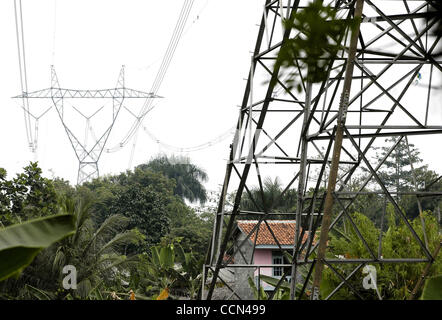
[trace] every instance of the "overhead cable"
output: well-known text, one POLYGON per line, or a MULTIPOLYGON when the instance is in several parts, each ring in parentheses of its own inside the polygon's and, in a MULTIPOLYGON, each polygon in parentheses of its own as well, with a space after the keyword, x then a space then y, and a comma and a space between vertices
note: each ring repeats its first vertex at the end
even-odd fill
POLYGON ((19 67, 20 83, 21 90, 23 94, 22 102, 24 111, 24 117, 26 133, 28 144, 32 151, 35 152, 36 150, 36 141, 33 137, 31 120, 29 106, 29 102, 24 93, 28 93, 27 72, 26 65, 25 44, 23 22, 22 5, 21 0, 14 0, 14 11, 16 32, 17 46, 19 67))
MULTIPOLYGON (((151 87, 150 93, 156 95, 160 88, 180 40, 189 15, 193 5, 194 0, 186 0, 183 5, 168 46, 157 74, 151 87)), ((147 98, 144 103, 139 113, 128 132, 118 145, 108 150, 111 152, 116 151, 125 146, 128 142, 135 134, 144 118, 154 107, 152 104, 154 99, 147 98)))

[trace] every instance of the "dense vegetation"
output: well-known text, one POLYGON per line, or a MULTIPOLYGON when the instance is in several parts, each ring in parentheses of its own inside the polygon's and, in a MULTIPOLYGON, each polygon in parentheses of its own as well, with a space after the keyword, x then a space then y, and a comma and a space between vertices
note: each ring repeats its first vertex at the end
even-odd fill
MULTIPOLYGON (((185 201, 204 201, 208 198, 202 183, 208 178, 204 171, 183 158, 159 156, 131 171, 104 177, 73 187, 65 180, 44 178, 36 162, 31 164, 9 181, 5 169, 0 169, 0 230, 38 218, 51 217, 57 214, 67 214, 73 217, 73 232, 45 248, 37 248, 35 258, 20 274, 0 282, 0 299, 128 299, 130 291, 136 299, 197 298, 201 287, 201 272, 213 223, 213 212, 196 213, 185 201), (63 268, 68 264, 77 268, 77 290, 63 289, 63 268)), ((352 216, 373 251, 377 251, 379 232, 383 233, 382 255, 387 258, 419 256, 419 247, 411 238, 409 230, 392 214, 393 210, 379 195, 360 195, 351 207, 352 216), (379 230, 380 218, 385 210, 383 230, 379 230)), ((442 190, 442 182, 436 173, 421 163, 418 150, 410 145, 412 155, 416 164, 416 184, 403 157, 404 145, 399 145, 397 152, 392 154, 380 174, 391 190, 402 192, 414 189, 416 185, 422 190, 442 190)), ((378 286, 383 299, 402 299, 408 295, 423 272, 424 264, 378 266, 378 286)), ((275 212, 296 212, 296 189, 289 189, 283 194, 284 187, 278 179, 273 180, 266 178, 263 184, 263 195, 257 187, 242 196, 241 208, 245 210, 255 210, 263 207, 262 199, 275 212)), ((352 258, 361 258, 370 254, 347 220, 339 227, 343 233, 332 233, 329 245, 333 253, 352 258)), ((436 197, 421 199, 430 252, 440 241, 439 224, 435 213, 440 203, 436 197)), ((396 199, 418 233, 422 233, 416 199, 406 195, 397 195, 396 199)), ((335 273, 326 268, 322 285, 324 298, 340 281, 335 273)), ((344 285, 333 298, 340 299, 355 299, 355 294, 344 285)), ((442 263, 440 255, 430 270, 430 277, 442 273, 442 263)), ((352 187, 356 190, 364 179, 363 175, 352 180, 352 187)), ((358 272, 349 283, 360 283, 365 274, 358 272)), ((363 299, 377 299, 376 292, 367 291, 363 299)), ((347 275, 352 267, 344 265, 338 270, 347 275)), ((287 293, 283 290, 273 298, 287 298, 287 293)), ((386 151, 380 148, 378 158, 386 151)))
POLYGON ((209 239, 212 223, 209 213, 198 214, 186 204, 185 200, 205 202, 206 192, 202 184, 207 178, 206 173, 186 158, 160 156, 134 169, 117 175, 103 177, 76 187, 61 179, 49 179, 42 177, 42 172, 37 163, 32 163, 24 168, 24 172, 8 181, 5 169, 0 169, 0 223, 3 228, 36 218, 46 217, 59 213, 74 216, 75 233, 51 245, 37 255, 31 264, 19 275, 0 282, 0 298, 7 299, 126 299, 130 289, 138 299, 156 298, 163 291, 163 297, 177 295, 196 298, 200 279, 199 273, 209 239), (63 289, 62 283, 64 276, 62 270, 65 265, 74 265, 77 271, 77 290, 63 289))

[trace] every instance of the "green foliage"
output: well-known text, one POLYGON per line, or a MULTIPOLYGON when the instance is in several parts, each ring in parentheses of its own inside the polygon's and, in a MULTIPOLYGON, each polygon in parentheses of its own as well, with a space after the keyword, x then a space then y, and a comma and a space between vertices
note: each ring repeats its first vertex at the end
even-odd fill
POLYGON ((283 186, 278 178, 273 179, 266 177, 263 182, 263 191, 258 187, 251 188, 250 193, 244 193, 241 203, 241 210, 260 211, 264 211, 264 208, 272 212, 288 212, 295 209, 296 205, 296 190, 292 189, 286 191, 284 195, 282 195, 283 190, 283 186))
POLYGON ((166 204, 170 201, 164 195, 156 192, 149 188, 140 188, 136 185, 131 185, 124 189, 116 195, 116 200, 108 210, 114 214, 120 214, 129 218, 130 220, 129 228, 137 227, 145 236, 148 244, 153 244, 158 243, 162 235, 168 232, 170 220, 167 215, 167 208, 166 204))
POLYGON ((248 282, 250 287, 252 290, 254 297, 255 300, 266 300, 268 299, 268 295, 267 294, 264 290, 262 286, 259 287, 259 289, 257 288, 255 283, 253 279, 249 276, 248 278, 248 282))
MULTIPOLYGON (((116 214, 122 215, 129 218, 129 229, 136 228, 144 235, 148 246, 158 243, 163 235, 169 231, 170 219, 170 215, 168 212, 168 205, 175 201, 173 194, 173 189, 174 183, 159 173, 138 168, 134 172, 128 171, 119 175, 100 178, 84 184, 79 190, 83 195, 83 197, 90 198, 92 203, 92 215, 97 225, 101 223, 110 216, 116 214)), ((131 251, 141 252, 146 246, 131 247, 131 251)))
POLYGON ((32 262, 36 255, 43 249, 65 237, 74 233, 74 223, 72 215, 57 215, 33 220, 24 223, 13 225, 6 228, 0 229, 0 281, 12 276, 17 275, 32 262))
MULTIPOLYGON (((322 0, 314 0, 303 9, 293 13, 289 20, 284 20, 285 28, 291 29, 297 33, 294 38, 291 38, 285 41, 279 52, 275 65, 280 65, 287 74, 287 78, 286 83, 289 89, 293 88, 297 79, 301 76, 308 82, 314 83, 326 80, 332 62, 343 47, 341 43, 348 28, 356 26, 357 21, 353 20, 343 20, 337 19, 337 12, 332 6, 324 6, 322 0)), ((300 83, 296 84, 298 91, 302 91, 302 87, 300 83)))
MULTIPOLYGON (((282 281, 278 289, 273 298, 275 300, 289 300, 290 296, 290 285, 291 284, 286 281, 282 281)), ((266 275, 261 275, 260 277, 262 281, 266 282, 274 287, 276 287, 279 281, 279 279, 278 278, 274 278, 266 275)))
POLYGON ((11 180, 7 180, 7 171, 0 167, 0 226, 5 226, 26 221, 35 218, 56 214, 58 209, 57 204, 57 195, 52 181, 46 178, 42 177, 42 171, 36 162, 32 162, 24 168, 24 172, 19 174, 11 180))
MULTIPOLYGON (((185 179, 177 179, 186 188, 205 180, 207 175, 188 162, 185 166, 173 166, 168 176, 159 168, 154 169, 144 166, 116 175, 103 177, 73 188, 63 179, 48 180, 41 177, 41 170, 35 165, 29 166, 19 178, 8 182, 5 170, 0 169, 0 198, 1 220, 5 224, 54 211, 68 213, 74 217, 75 234, 52 245, 40 252, 18 278, 10 278, 0 283, 0 299, 110 299, 116 291, 119 296, 126 296, 129 289, 137 290, 136 297, 145 298, 144 292, 153 297, 162 291, 155 290, 171 286, 171 297, 184 295, 195 299, 201 286, 202 261, 206 252, 214 217, 203 213, 201 217, 185 204, 181 196, 192 200, 188 190, 180 196, 176 193, 176 177, 187 175, 185 179), (61 269, 68 264, 74 265, 77 270, 78 290, 63 290, 61 283, 63 276, 61 269), (26 216, 17 211, 18 207, 25 208, 26 216), (138 254, 147 251, 151 254, 138 254)), ((194 199, 204 200, 197 188, 192 190, 194 199)))
MULTIPOLYGON (((145 245, 128 248, 129 252, 141 252, 150 246, 158 244, 163 237, 170 241, 178 237, 182 239, 181 244, 186 251, 193 251, 198 259, 205 255, 212 227, 212 220, 200 217, 191 209, 185 203, 178 195, 174 195, 175 181, 166 177, 163 172, 156 167, 155 172, 148 164, 137 167, 134 172, 128 171, 115 176, 107 176, 84 184, 78 191, 82 198, 90 198, 92 202, 92 215, 97 225, 109 216, 115 214, 122 214, 130 219, 129 228, 137 227, 140 232, 145 235, 146 241, 145 245)), ((176 173, 176 166, 171 170, 176 173)), ((150 163, 158 164, 158 160, 150 163)))
POLYGON ((180 199, 177 199, 168 205, 167 209, 170 217, 170 232, 162 238, 166 242, 173 242, 174 239, 179 238, 180 240, 180 244, 185 251, 189 252, 191 251, 195 256, 197 260, 203 259, 207 252, 207 244, 209 243, 212 229, 214 216, 209 214, 203 214, 199 217, 194 210, 185 205, 180 199))
MULTIPOLYGON (((375 265, 377 272, 377 284, 383 299, 405 299, 415 286, 425 267, 425 263, 412 263, 375 265)), ((388 231, 383 232, 382 253, 383 258, 390 259, 407 257, 412 258, 423 258, 425 254, 406 225, 401 220, 397 220, 390 204, 387 208, 388 231)), ((337 234, 331 234, 329 242, 328 258, 336 258, 340 256, 347 258, 361 258, 368 257, 368 251, 352 227, 348 227, 345 237, 337 234)), ((372 250, 377 256, 379 229, 366 217, 359 213, 354 213, 352 217, 372 250)), ((429 242, 429 250, 431 253, 441 240, 439 232, 439 226, 432 212, 424 212, 423 218, 425 219, 426 231, 429 242)), ((331 269, 325 267, 321 287, 322 298, 326 297, 342 281, 331 269)), ((374 290, 365 290, 362 286, 362 280, 365 276, 361 269, 348 282, 361 293, 364 299, 377 299, 377 295, 374 290)), ((331 299, 357 299, 355 295, 345 284, 331 299)), ((442 274, 442 261, 440 254, 431 267, 429 275, 442 274)), ((416 218, 410 222, 421 239, 424 238, 420 219, 416 218)), ((355 266, 343 265, 336 268, 342 274, 349 274, 355 266)))
POLYGON ((88 297, 95 287, 120 289, 123 282, 128 280, 129 275, 125 275, 130 265, 135 264, 137 260, 135 256, 127 256, 125 253, 127 247, 133 244, 138 244, 143 240, 143 236, 135 229, 128 229, 129 219, 121 215, 114 215, 110 216, 99 226, 95 229, 90 214, 90 210, 91 204, 80 200, 73 204, 71 199, 66 199, 66 210, 73 212, 76 218, 76 232, 75 236, 59 244, 49 252, 51 264, 51 268, 54 274, 60 274, 60 271, 63 266, 69 264, 76 266, 77 270, 78 291, 72 292, 60 292, 59 296, 64 296, 68 293, 72 296, 84 298, 88 297))
MULTIPOLYGON (((346 230, 345 237, 335 237, 330 244, 330 251, 335 255, 342 255, 348 258, 367 258, 371 257, 369 251, 359 237, 348 218, 346 218, 344 223, 346 224, 346 230)), ((379 237, 379 231, 371 220, 363 214, 357 212, 350 215, 352 220, 365 240, 366 240, 371 250, 376 253, 377 249, 376 245, 379 237)))
MULTIPOLYGON (((387 187, 395 187, 396 191, 405 191, 414 188, 413 177, 411 166, 412 163, 417 175, 420 176, 427 170, 427 166, 418 166, 423 161, 420 157, 420 153, 414 146, 414 144, 409 143, 411 158, 409 155, 407 145, 403 138, 385 161, 380 171, 380 176, 387 187)), ((392 145, 397 142, 398 138, 396 136, 385 140, 385 146, 374 149, 379 149, 382 151, 375 157, 380 160, 385 157, 385 156, 392 145)), ((418 181, 420 185, 423 181, 418 181)))
MULTIPOLYGON (((383 285, 386 297, 392 299, 402 299, 409 295, 423 271, 424 264, 413 264, 393 265, 385 265, 384 269, 381 273, 379 282, 383 280, 383 285)), ((385 258, 411 257, 415 257, 419 258, 424 256, 422 250, 407 227, 402 221, 394 222, 393 215, 390 213, 390 226, 385 234, 383 249, 383 254, 385 258)), ((433 253, 435 248, 441 240, 439 230, 439 226, 434 215, 430 212, 424 212, 423 216, 426 226, 426 231, 429 243, 429 251, 433 253)), ((442 259, 440 254, 430 270, 429 276, 442 273, 442 259)), ((421 239, 423 239, 423 232, 420 219, 418 216, 410 223, 421 239)), ((391 212, 393 208, 388 208, 387 212, 391 212)))
POLYGON ((67 198, 60 203, 60 210, 74 218, 74 226, 75 234, 62 240, 42 251, 18 279, 7 279, 0 291, 9 293, 16 298, 33 299, 41 297, 36 296, 36 288, 53 299, 83 298, 83 299, 96 297, 98 289, 111 288, 115 290, 122 288, 122 283, 128 280, 127 269, 137 262, 136 257, 132 257, 122 254, 128 245, 142 241, 142 236, 135 230, 126 230, 129 218, 119 215, 114 215, 105 220, 99 227, 95 228, 90 216, 90 203, 79 200, 77 201, 67 198), (77 270, 78 290, 63 290, 61 283, 63 275, 62 268, 66 265, 74 265, 77 270))
MULTIPOLYGON (((414 145, 410 143, 411 162, 408 153, 408 149, 405 140, 402 140, 380 168, 378 171, 378 175, 390 191, 408 192, 416 190, 414 185, 413 176, 410 163, 412 162, 415 170, 418 191, 433 191, 437 192, 442 190, 442 179, 439 179, 440 175, 434 171, 429 169, 427 165, 423 164, 420 156, 420 152, 414 145)), ((365 214, 378 228, 380 226, 385 204, 385 195, 370 193, 372 194, 361 194, 356 197, 349 209, 350 212, 360 212, 365 214)), ((419 215, 419 211, 417 199, 415 195, 393 195, 395 200, 409 219, 413 219, 419 215)), ((435 211, 442 203, 440 197, 418 197, 423 210, 428 210, 435 211)), ((381 161, 387 153, 392 145, 397 141, 397 138, 386 139, 386 146, 373 149, 378 150, 372 162, 377 163, 381 161)), ((363 167, 361 167, 367 174, 353 177, 348 185, 348 191, 359 191, 362 182, 366 180, 369 171, 363 167)), ((363 192, 376 190, 380 190, 378 183, 371 179, 371 182, 362 190, 363 192)))
POLYGON ((154 300, 162 292, 166 290, 171 293, 169 297, 174 298, 174 294, 184 295, 188 296, 192 299, 196 298, 198 291, 201 286, 201 277, 202 261, 197 261, 191 252, 186 253, 179 243, 179 239, 175 239, 175 241, 170 243, 164 243, 150 248, 151 255, 144 254, 140 255, 140 263, 138 271, 140 292, 152 297, 154 300))
MULTIPOLYGON (((284 280, 280 283, 280 278, 272 277, 267 275, 261 274, 260 276, 260 280, 274 287, 278 286, 278 289, 274 293, 272 299, 275 300, 290 300, 290 283, 284 280)), ((266 300, 270 298, 261 285, 259 291, 253 279, 249 275, 248 279, 249 285, 254 295, 255 299, 266 300)), ((308 272, 306 265, 298 266, 298 277, 305 279, 307 278, 308 272)), ((308 289, 312 287, 312 282, 311 277, 308 282, 307 289, 302 295, 301 299, 308 299, 309 292, 308 289)), ((297 298, 299 298, 301 291, 303 287, 303 283, 297 283, 295 290, 297 298)), ((292 257, 291 254, 284 250, 283 254, 287 261, 291 261, 292 257)))
POLYGON ((62 178, 56 177, 51 180, 51 184, 52 183, 57 194, 59 198, 74 198, 77 194, 77 192, 75 188, 70 185, 69 181, 65 180, 62 178))
POLYGON ((204 257, 200 257, 192 252, 185 252, 184 248, 180 245, 178 245, 174 248, 176 248, 177 259, 181 266, 180 270, 181 276, 177 284, 181 291, 185 293, 190 299, 197 299, 199 293, 202 285, 202 276, 201 272, 203 267, 204 257))
POLYGON ((176 156, 168 157, 165 155, 159 156, 149 161, 147 164, 143 164, 137 167, 143 170, 150 170, 161 173, 166 177, 175 181, 174 193, 183 199, 187 199, 191 202, 199 201, 202 203, 206 202, 207 196, 206 191, 202 183, 208 180, 207 174, 203 169, 191 163, 188 157, 176 156))
POLYGON ((421 300, 442 300, 442 275, 441 275, 430 278, 428 278, 425 283, 425 284, 421 298, 421 300))
MULTIPOLYGON (((437 173, 429 169, 427 165, 422 164, 422 160, 420 157, 420 151, 411 143, 409 143, 410 155, 408 149, 405 139, 402 139, 383 164, 378 172, 381 179, 388 188, 397 192, 415 191, 414 177, 411 164, 413 164, 417 187, 421 191, 440 191, 442 188, 442 180, 437 180, 439 176, 437 173)), ((415 196, 407 195, 396 195, 395 199, 404 210, 407 217, 412 218, 418 216, 419 212, 417 201, 415 196)), ((375 160, 378 162, 385 157, 390 148, 398 139, 396 136, 385 140, 385 146, 373 149, 380 151, 376 153, 375 160)), ((419 199, 424 210, 434 210, 441 204, 440 198, 434 197, 424 197, 419 199)), ((371 215, 379 217, 382 210, 379 196, 369 196, 372 198, 377 197, 377 206, 376 199, 371 199, 377 209, 378 214, 371 215)), ((368 197, 359 197, 363 200, 368 197)), ((376 183, 375 187, 379 189, 379 187, 376 183)))

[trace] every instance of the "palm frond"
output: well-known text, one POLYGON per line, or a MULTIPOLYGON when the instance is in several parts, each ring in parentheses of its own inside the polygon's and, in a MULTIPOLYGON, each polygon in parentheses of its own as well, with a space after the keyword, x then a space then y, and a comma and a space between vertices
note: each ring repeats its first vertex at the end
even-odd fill
POLYGON ((39 300, 52 300, 53 297, 51 297, 50 293, 49 293, 45 291, 34 287, 30 285, 26 284, 25 287, 26 293, 35 298, 39 300))
POLYGON ((93 239, 94 239, 101 235, 108 235, 119 231, 126 227, 129 223, 130 219, 120 214, 114 214, 110 216, 100 225, 100 226, 95 233, 94 232, 93 239))
POLYGON ((114 250, 120 246, 137 243, 139 240, 139 235, 135 232, 133 230, 129 230, 122 233, 120 233, 116 235, 109 241, 101 247, 97 254, 100 255, 108 251, 109 250, 110 251, 114 250))
POLYGON ((54 259, 52 265, 52 272, 54 272, 54 273, 60 270, 65 264, 66 266, 66 256, 63 250, 63 247, 61 246, 57 248, 54 259))

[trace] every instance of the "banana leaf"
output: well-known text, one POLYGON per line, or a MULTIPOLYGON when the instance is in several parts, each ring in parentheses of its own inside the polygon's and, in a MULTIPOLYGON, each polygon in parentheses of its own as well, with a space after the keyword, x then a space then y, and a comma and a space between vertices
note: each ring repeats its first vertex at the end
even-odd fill
POLYGON ((21 271, 31 263, 35 257, 41 250, 62 239, 67 236, 72 235, 75 231, 74 216, 62 214, 31 220, 27 222, 10 226, 0 230, 0 281, 4 280, 12 276, 18 275, 21 271))
POLYGON ((170 246, 165 246, 167 247, 162 247, 160 250, 160 256, 159 254, 160 262, 161 266, 167 268, 173 268, 174 264, 174 251, 172 247, 170 246))
POLYGON ((434 277, 426 279, 425 285, 421 298, 421 300, 442 300, 442 275, 439 275, 434 277))
MULTIPOLYGON (((266 275, 260 275, 260 279, 265 282, 275 287, 278 283, 280 279, 271 277, 266 275)), ((286 281, 282 281, 279 287, 280 289, 285 290, 290 290, 290 283, 286 281)))
POLYGON ((255 284, 254 280, 249 276, 248 278, 248 282, 250 287, 251 288, 254 295, 254 298, 257 300, 266 300, 268 299, 268 295, 265 292, 262 286, 260 286, 260 290, 258 292, 258 289, 255 284))

